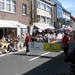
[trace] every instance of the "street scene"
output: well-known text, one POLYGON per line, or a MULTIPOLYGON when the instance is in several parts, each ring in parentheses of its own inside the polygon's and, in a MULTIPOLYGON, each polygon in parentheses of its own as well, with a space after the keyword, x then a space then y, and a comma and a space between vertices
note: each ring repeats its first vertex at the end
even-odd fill
MULTIPOLYGON (((64 57, 65 57, 64 53, 62 49, 61 50, 60 52, 47 52, 41 51, 31 50, 30 53, 31 54, 25 55, 25 48, 24 50, 17 52, 9 54, 2 56, 0 56, 0 75, 36 75, 34 74, 39 75, 59 75, 61 73, 66 73, 64 74, 69 75, 69 69, 70 71, 69 66, 70 68, 69 63, 65 63, 64 61, 64 57)), ((72 42, 70 43, 69 54, 74 46, 72 42)))
POLYGON ((75 1, 67 0, 0 0, 0 75, 75 75, 75 36, 75 1))

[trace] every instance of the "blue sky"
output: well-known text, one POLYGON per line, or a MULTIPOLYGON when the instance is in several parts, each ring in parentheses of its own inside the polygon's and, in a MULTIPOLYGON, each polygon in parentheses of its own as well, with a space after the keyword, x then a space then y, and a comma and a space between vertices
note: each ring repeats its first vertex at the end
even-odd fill
POLYGON ((67 10, 74 16, 75 16, 75 0, 59 0, 57 1, 61 2, 63 7, 67 10))

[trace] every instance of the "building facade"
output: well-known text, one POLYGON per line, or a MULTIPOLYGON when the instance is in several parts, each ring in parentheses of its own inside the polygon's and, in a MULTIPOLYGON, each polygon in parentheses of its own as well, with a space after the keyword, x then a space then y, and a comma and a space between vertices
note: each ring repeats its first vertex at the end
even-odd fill
MULTIPOLYGON (((23 25, 23 24, 27 26, 29 26, 29 23, 30 23, 29 8, 28 8, 28 1, 27 0, 0 0, 0 20, 2 20, 4 22, 5 20, 8 20, 9 22, 11 22, 11 25, 13 23, 13 24, 17 24, 18 27, 17 29, 21 27, 19 25, 23 25)), ((7 27, 4 28, 4 27, 0 27, 0 31, 4 31, 2 32, 2 35, 0 36, 5 35, 9 33, 12 31, 8 32, 8 28, 10 28, 10 27, 7 28, 7 27), (8 33, 5 33, 6 30, 8 33)), ((21 35, 20 29, 15 31, 17 31, 15 35, 17 34, 17 35, 21 35), (18 33, 18 34, 17 34, 18 33)), ((21 29, 22 32, 25 32, 25 30, 23 26, 21 29)), ((11 29, 9 29, 10 31, 11 29)))
POLYGON ((54 17, 53 12, 53 8, 54 4, 53 3, 48 1, 49 0, 37 0, 36 3, 37 3, 36 6, 37 14, 38 22, 35 22, 34 25, 35 26, 42 30, 45 30, 47 28, 54 28, 53 21, 54 23, 54 19, 53 15, 54 17))
POLYGON ((61 28, 62 26, 62 3, 61 3, 57 0, 47 0, 54 3, 54 13, 55 11, 54 18, 55 16, 54 21, 54 27, 57 28, 61 28))
POLYGON ((63 11, 63 15, 62 13, 63 17, 62 26, 64 28, 70 27, 70 18, 71 14, 72 13, 68 12, 64 7, 62 11, 63 11))
POLYGON ((74 31, 75 29, 75 17, 71 15, 70 18, 70 28, 71 26, 74 31))

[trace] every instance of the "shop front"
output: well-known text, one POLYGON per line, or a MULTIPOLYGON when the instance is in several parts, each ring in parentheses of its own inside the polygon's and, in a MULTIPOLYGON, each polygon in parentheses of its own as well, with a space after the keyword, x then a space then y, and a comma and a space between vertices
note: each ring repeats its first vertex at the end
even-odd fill
POLYGON ((17 28, 5 28, 1 27, 0 30, 0 40, 2 37, 3 36, 7 37, 9 35, 12 37, 16 37, 17 35, 17 28))
POLYGON ((24 34, 24 36, 26 31, 27 33, 27 26, 23 24, 18 22, 19 21, 14 21, 4 20, 0 20, 0 40, 2 37, 3 36, 7 37, 9 35, 12 37, 17 37, 18 35, 21 36, 21 34, 24 34))

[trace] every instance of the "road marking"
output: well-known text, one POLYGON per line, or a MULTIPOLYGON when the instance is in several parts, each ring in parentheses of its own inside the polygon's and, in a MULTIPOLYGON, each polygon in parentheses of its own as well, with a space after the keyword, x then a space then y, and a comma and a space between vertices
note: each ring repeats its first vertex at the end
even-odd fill
POLYGON ((51 52, 47 52, 43 54, 42 54, 39 56, 33 58, 28 61, 32 61, 41 57, 42 56, 49 54, 51 52))

